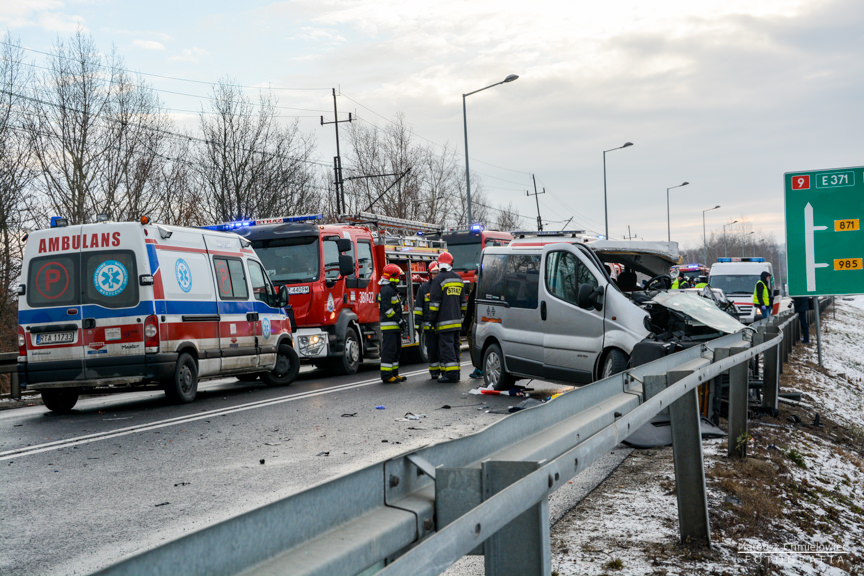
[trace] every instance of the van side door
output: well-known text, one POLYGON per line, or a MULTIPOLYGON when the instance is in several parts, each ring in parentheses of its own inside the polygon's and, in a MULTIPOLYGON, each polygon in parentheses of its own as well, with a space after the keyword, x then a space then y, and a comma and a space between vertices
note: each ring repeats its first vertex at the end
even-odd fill
POLYGON ((219 335, 221 354, 221 371, 225 372, 257 367, 259 362, 256 344, 256 326, 260 315, 255 311, 253 301, 250 300, 246 269, 242 256, 216 254, 212 256, 213 268, 215 274, 218 300, 217 307, 220 318, 219 335))
POLYGON ((579 291, 584 285, 593 289, 602 285, 585 258, 570 246, 556 245, 545 247, 543 255, 543 279, 541 291, 541 329, 543 336, 544 375, 550 378, 581 383, 593 382, 595 364, 604 347, 604 319, 602 310, 580 308, 578 304, 579 291))

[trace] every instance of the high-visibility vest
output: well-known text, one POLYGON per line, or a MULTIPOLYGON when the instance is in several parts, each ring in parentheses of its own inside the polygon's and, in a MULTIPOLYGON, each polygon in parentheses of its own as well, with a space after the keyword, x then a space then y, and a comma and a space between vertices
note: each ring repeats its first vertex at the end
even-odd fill
POLYGON ((703 282, 695 285, 695 288, 703 288, 707 286, 708 286, 708 284, 707 282, 703 282))
POLYGON ((754 304, 768 306, 770 303, 770 293, 766 283, 761 280, 756 283, 752 300, 754 304), (761 295, 760 293, 760 285, 761 286, 761 295), (760 301, 760 294, 762 299, 760 301))

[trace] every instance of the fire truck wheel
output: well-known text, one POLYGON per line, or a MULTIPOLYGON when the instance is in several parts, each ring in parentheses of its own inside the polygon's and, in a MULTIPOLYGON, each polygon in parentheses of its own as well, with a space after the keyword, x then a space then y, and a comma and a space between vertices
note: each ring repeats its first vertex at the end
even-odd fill
POLYGON ((60 389, 48 389, 41 392, 42 401, 47 408, 54 412, 64 414, 70 412, 77 402, 80 392, 76 389, 60 389))
POLYGON ((197 369, 197 365, 193 357, 189 354, 184 352, 180 354, 176 363, 174 375, 172 379, 165 384, 165 392, 167 397, 172 401, 178 403, 188 403, 193 401, 197 394, 198 378, 197 369))
POLYGON ((510 374, 506 372, 504 363, 502 350, 498 344, 492 343, 486 350, 483 357, 483 374, 485 383, 487 387, 491 386, 494 390, 508 390, 514 386, 515 382, 515 378, 510 374))
POLYGON ((260 377, 263 382, 269 386, 286 386, 292 383, 296 378, 299 372, 300 363, 298 354, 289 342, 283 342, 279 347, 275 368, 270 372, 262 373, 260 377))
POLYGON ((355 330, 352 327, 346 330, 343 356, 334 359, 338 373, 345 375, 351 375, 356 374, 360 366, 362 354, 360 341, 355 330))

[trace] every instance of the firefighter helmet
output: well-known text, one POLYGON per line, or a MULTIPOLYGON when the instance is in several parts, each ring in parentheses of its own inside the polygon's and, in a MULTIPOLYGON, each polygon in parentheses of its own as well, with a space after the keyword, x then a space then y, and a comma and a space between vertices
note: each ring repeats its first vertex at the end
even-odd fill
POLYGON ((433 261, 428 264, 428 265, 427 269, 430 274, 438 272, 438 270, 439 266, 437 261, 433 261))
POLYGON ((453 256, 448 252, 444 252, 439 255, 437 260, 439 269, 443 271, 447 271, 452 269, 453 260, 453 256))
POLYGON ((387 264, 383 269, 383 278, 390 281, 397 280, 402 274, 402 269, 398 265, 394 264, 387 264))

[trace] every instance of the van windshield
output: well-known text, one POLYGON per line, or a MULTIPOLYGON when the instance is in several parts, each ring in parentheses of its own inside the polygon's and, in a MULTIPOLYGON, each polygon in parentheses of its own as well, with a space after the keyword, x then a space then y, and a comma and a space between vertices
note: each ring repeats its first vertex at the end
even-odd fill
POLYGON ((724 274, 720 275, 715 274, 710 276, 709 283, 711 287, 721 289, 727 294, 749 294, 754 292, 756 282, 760 279, 760 275, 728 275, 724 274))
POLYGON ((271 280, 276 283, 302 283, 313 282, 319 278, 320 270, 320 256, 319 239, 317 235, 253 241, 252 245, 264 266, 271 280))

